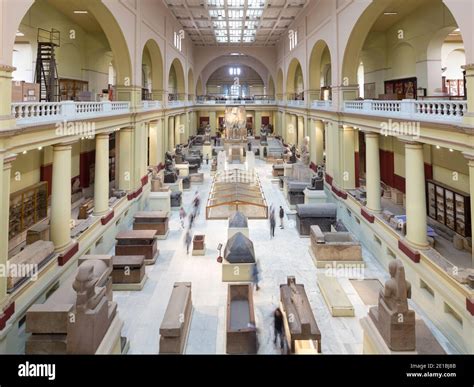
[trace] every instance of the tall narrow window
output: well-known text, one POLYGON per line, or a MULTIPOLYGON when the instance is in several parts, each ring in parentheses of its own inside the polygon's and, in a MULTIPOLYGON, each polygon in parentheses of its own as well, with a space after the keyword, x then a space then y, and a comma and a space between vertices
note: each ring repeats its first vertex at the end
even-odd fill
POLYGON ((360 64, 358 68, 358 76, 357 74, 358 79, 359 93, 359 97, 363 99, 365 98, 365 88, 364 90, 365 82, 365 73, 364 66, 363 62, 360 62, 360 64))

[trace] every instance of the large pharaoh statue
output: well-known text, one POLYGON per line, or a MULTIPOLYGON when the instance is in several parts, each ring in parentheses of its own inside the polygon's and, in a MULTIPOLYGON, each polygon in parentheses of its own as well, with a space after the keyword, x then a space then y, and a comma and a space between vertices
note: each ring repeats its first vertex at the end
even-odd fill
POLYGON ((233 140, 246 140, 246 111, 244 106, 240 106, 238 107, 230 107, 226 108, 225 115, 226 139, 233 140))

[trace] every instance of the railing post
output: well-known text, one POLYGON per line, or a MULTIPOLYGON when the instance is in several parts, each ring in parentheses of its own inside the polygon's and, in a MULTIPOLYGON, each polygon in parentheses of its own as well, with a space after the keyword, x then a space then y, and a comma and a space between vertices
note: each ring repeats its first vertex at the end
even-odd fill
POLYGON ((373 100, 364 100, 362 103, 363 112, 364 111, 370 112, 372 110, 372 106, 373 100))
POLYGON ((60 103, 60 116, 65 120, 71 119, 75 118, 77 114, 76 111, 76 103, 73 101, 64 101, 60 103))
POLYGON ((109 101, 106 101, 102 102, 102 112, 104 113, 108 113, 112 112, 112 103, 109 101))
POLYGON ((412 99, 403 99, 400 103, 400 113, 404 115, 410 116, 415 114, 416 113, 416 100, 412 99))

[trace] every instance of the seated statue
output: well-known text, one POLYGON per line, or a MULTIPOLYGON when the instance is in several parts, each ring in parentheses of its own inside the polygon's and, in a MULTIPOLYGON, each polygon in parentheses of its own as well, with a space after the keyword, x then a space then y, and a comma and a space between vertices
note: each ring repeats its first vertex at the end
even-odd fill
POLYGON ((291 154, 289 159, 288 164, 293 164, 297 163, 297 156, 296 145, 292 145, 291 150, 290 149, 291 154))
POLYGON ((309 190, 323 190, 324 188, 324 178, 323 171, 321 167, 318 167, 318 170, 316 174, 312 176, 311 180, 311 184, 308 187, 309 190))
POLYGON ((269 128, 265 127, 263 127, 261 128, 261 132, 260 141, 261 145, 268 145, 267 138, 268 134, 267 129, 269 128))
POLYGON ((205 129, 205 134, 204 143, 207 145, 211 144, 211 130, 210 125, 207 125, 205 129))
POLYGON ((166 152, 165 157, 165 164, 164 179, 164 183, 174 183, 177 181, 178 177, 176 171, 174 167, 174 162, 172 156, 170 152, 166 152))
POLYGON ((178 144, 177 146, 176 144, 175 155, 175 163, 177 164, 181 164, 185 163, 183 152, 183 148, 182 145, 178 144))
POLYGON ((405 278, 405 272, 402 262, 397 259, 389 263, 389 272, 391 277, 385 284, 384 289, 380 291, 378 306, 372 307, 369 311, 369 316, 373 321, 387 345, 393 351, 414 351, 416 347, 415 326, 415 312, 408 308, 408 299, 411 298, 411 285, 405 278))

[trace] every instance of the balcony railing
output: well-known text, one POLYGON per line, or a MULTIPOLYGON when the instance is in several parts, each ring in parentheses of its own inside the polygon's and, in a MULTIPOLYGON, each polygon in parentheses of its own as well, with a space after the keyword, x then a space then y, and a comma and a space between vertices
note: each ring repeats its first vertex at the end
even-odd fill
POLYGON ((274 105, 278 102, 273 98, 257 99, 251 99, 253 98, 245 99, 237 99, 215 98, 206 98, 198 97, 195 103, 197 105, 274 105))
POLYGON ((17 119, 17 124, 22 125, 58 121, 84 119, 100 116, 104 116, 120 114, 125 114, 130 112, 130 102, 81 102, 66 101, 50 103, 46 102, 34 103, 13 103, 11 107, 11 114, 17 119))
POLYGON ((303 100, 287 100, 287 106, 294 107, 305 107, 306 105, 305 101, 303 100))
POLYGON ((331 100, 315 100, 311 103, 311 107, 312 109, 325 110, 331 110, 333 109, 332 102, 331 100))
POLYGON ((162 104, 161 101, 142 101, 141 105, 141 109, 144 111, 158 110, 162 108, 162 104))
POLYGON ((431 121, 441 121, 458 122, 462 121, 463 116, 467 113, 467 101, 433 100, 422 101, 416 100, 386 101, 362 100, 364 101, 344 101, 344 111, 356 113, 360 114, 393 117, 399 117, 405 119, 409 119, 431 121))

